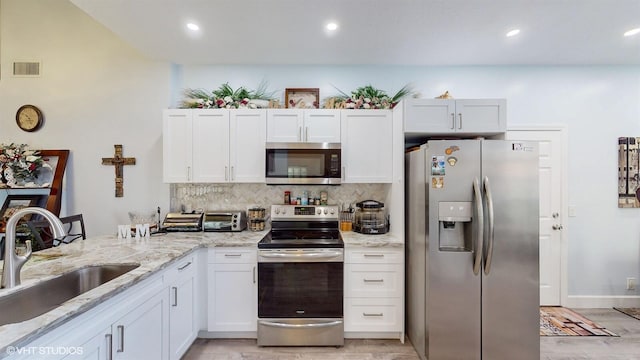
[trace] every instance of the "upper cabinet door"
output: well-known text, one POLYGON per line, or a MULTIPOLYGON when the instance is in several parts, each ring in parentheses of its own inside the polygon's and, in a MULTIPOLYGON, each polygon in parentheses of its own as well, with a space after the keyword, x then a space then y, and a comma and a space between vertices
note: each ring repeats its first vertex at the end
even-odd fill
POLYGON ((393 179, 393 119, 391 110, 342 110, 342 165, 343 183, 391 183, 393 179))
POLYGON ((506 100, 502 99, 464 99, 462 100, 456 100, 456 117, 457 123, 456 130, 467 133, 498 133, 505 132, 506 128, 506 100))
POLYGON ((299 109, 267 109, 267 142, 298 142, 303 141, 303 110, 299 109))
POLYGON ((341 110, 337 109, 317 109, 315 110, 305 110, 304 115, 304 127, 302 133, 304 142, 322 142, 339 143, 341 140, 341 110))
POLYGON ((506 99, 499 99, 410 99, 405 102, 404 127, 406 135, 432 135, 445 134, 468 135, 497 134, 506 132, 506 99))
POLYGON ((265 149, 267 120, 265 111, 256 109, 239 109, 230 112, 230 159, 229 163, 230 167, 229 181, 240 183, 265 183, 265 149))
POLYGON ((170 109, 163 111, 163 181, 166 183, 177 183, 188 182, 191 180, 192 160, 192 111, 189 109, 170 109))
POLYGON ((405 102, 405 133, 440 133, 455 132, 456 127, 455 104, 455 100, 425 99, 410 99, 405 102))
POLYGON ((228 165, 229 153, 229 111, 225 109, 200 109, 198 110, 193 110, 193 182, 224 182, 229 181, 230 175, 230 169, 228 165))

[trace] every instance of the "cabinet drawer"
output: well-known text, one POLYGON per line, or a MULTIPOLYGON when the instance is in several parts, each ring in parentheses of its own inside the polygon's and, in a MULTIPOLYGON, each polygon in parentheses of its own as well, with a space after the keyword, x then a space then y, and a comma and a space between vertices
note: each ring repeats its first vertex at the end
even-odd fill
POLYGON ((348 298, 345 301, 345 309, 344 313, 345 319, 345 333, 350 331, 371 332, 389 332, 402 331, 402 313, 401 298, 394 298, 388 299, 384 298, 376 299, 348 298))
POLYGON ((179 278, 186 277, 193 277, 197 270, 195 255, 189 255, 177 261, 168 268, 164 275, 165 283, 169 283, 174 281, 179 278))
POLYGON ((401 297, 403 288, 402 273, 402 265, 390 265, 380 264, 375 266, 362 264, 347 264, 345 267, 345 283, 346 297, 401 297))
POLYGON ((216 248, 214 249, 209 249, 208 258, 208 263, 253 263, 257 262, 257 249, 237 248, 216 248))
POLYGON ((347 250, 346 263, 375 264, 402 264, 404 261, 404 253, 403 249, 385 249, 374 248, 370 249, 347 250))

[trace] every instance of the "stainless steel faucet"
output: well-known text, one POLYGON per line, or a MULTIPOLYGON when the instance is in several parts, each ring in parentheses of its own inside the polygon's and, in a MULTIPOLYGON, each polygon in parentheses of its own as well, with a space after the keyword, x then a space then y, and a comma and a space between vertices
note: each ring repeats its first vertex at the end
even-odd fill
POLYGON ((25 215, 30 214, 37 214, 43 216, 50 224, 52 228, 54 238, 63 238, 66 234, 63 225, 59 219, 52 213, 44 208, 34 207, 30 207, 16 211, 12 217, 7 221, 5 233, 5 251, 1 285, 2 288, 11 288, 21 284, 20 273, 22 267, 30 257, 32 253, 31 240, 26 241, 27 250, 25 254, 21 256, 17 255, 15 251, 16 229, 18 221, 25 215))

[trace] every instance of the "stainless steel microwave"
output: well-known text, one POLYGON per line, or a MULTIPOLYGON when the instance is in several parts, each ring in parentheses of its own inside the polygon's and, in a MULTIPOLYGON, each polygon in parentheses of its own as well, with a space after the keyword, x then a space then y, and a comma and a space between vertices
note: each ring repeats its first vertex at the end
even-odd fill
POLYGON ((341 143, 275 143, 269 142, 266 146, 266 160, 265 175, 267 184, 320 184, 337 185, 341 183, 341 143))

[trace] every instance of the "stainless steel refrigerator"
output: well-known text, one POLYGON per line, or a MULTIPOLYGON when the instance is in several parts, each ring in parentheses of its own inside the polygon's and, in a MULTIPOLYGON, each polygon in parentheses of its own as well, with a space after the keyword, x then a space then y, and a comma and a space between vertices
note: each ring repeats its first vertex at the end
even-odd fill
POLYGON ((437 360, 517 360, 539 359, 539 285, 538 154, 537 143, 531 142, 496 140, 435 140, 406 155, 407 334, 422 359, 437 360))

